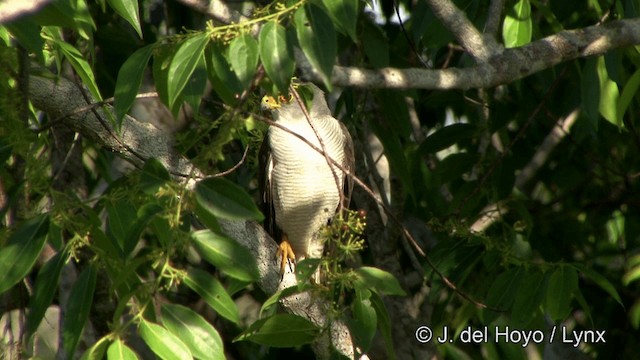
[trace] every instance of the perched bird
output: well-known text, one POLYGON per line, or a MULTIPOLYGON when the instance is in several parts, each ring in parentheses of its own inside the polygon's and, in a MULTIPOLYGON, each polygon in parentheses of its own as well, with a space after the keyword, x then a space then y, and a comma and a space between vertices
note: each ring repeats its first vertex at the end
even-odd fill
MULTIPOLYGON (((325 157, 296 136, 276 126, 271 126, 263 142, 260 159, 262 172, 260 178, 266 229, 276 241, 281 240, 278 255, 281 260, 281 271, 284 275, 286 263, 290 260, 295 262, 305 258, 320 258, 323 253, 324 243, 319 237, 319 230, 331 220, 339 210, 348 206, 353 182, 343 171, 334 165, 330 166, 325 157), (340 204, 341 198, 345 203, 340 204)), ((352 173, 354 166, 354 159, 352 139, 344 124, 333 118, 322 91, 315 85, 309 84, 313 97, 307 110, 310 119, 303 113, 302 104, 294 98, 277 101, 272 97, 266 95, 262 100, 261 108, 271 110, 276 123, 299 135, 322 150, 318 136, 322 139, 327 155, 352 173)))

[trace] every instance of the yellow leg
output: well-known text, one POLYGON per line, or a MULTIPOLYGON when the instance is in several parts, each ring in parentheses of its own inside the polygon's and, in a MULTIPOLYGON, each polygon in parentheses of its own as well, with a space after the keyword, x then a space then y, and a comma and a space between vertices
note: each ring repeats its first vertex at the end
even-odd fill
MULTIPOLYGON (((277 257, 281 259, 281 274, 284 275, 285 271, 285 267, 288 262, 295 263, 295 255, 286 235, 285 233, 283 236, 277 252, 277 257)), ((293 270, 290 264, 290 268, 293 272, 293 270)))

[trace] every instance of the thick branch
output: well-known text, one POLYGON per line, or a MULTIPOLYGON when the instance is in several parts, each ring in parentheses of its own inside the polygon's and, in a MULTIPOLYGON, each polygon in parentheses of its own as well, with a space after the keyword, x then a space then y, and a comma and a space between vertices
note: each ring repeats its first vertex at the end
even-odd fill
POLYGON ((220 0, 179 0, 177 1, 195 10, 213 18, 225 24, 236 23, 247 20, 247 18, 238 12, 230 8, 227 4, 220 0))
MULTIPOLYGON (((156 158, 173 174, 191 175, 196 178, 200 178, 204 175, 198 170, 185 158, 173 149, 173 139, 168 135, 150 124, 140 122, 128 116, 124 118, 120 132, 112 127, 110 119, 102 108, 93 109, 85 102, 81 92, 74 83, 62 78, 56 82, 42 77, 31 76, 29 86, 29 96, 34 106, 48 114, 56 121, 61 121, 74 131, 78 132, 98 145, 116 152, 121 157, 137 166, 142 166, 147 159, 156 158)), ((112 112, 112 107, 105 104, 104 108, 112 112)))
POLYGON ((456 39, 465 49, 469 53, 475 58, 478 63, 484 63, 498 52, 498 45, 492 37, 484 37, 468 19, 465 13, 457 7, 449 0, 426 0, 434 14, 453 35, 456 39))
MULTIPOLYGON (((341 87, 380 88, 388 88, 457 89, 486 88, 509 83, 554 66, 560 63, 582 57, 602 54, 611 50, 640 44, 640 18, 614 21, 577 30, 563 31, 518 48, 506 49, 500 54, 492 57, 486 63, 470 68, 454 68, 439 70, 416 68, 399 69, 395 68, 385 68, 374 70, 360 68, 335 66, 332 76, 333 84, 341 87)), ((299 62, 304 74, 320 82, 320 78, 307 65, 299 62)))
POLYGON ((11 0, 9 1, 0 1, 0 24, 12 21, 21 16, 34 13, 38 11, 52 1, 50 0, 33 0, 29 1, 17 0, 11 0))

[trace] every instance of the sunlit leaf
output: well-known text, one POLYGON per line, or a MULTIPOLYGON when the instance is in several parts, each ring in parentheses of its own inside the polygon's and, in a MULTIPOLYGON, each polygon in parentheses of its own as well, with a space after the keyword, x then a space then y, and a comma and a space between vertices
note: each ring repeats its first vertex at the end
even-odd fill
MULTIPOLYGON (((109 346, 111 342, 109 335, 104 336, 90 347, 87 351, 85 351, 80 360, 103 360, 109 346)), ((112 359, 114 358, 109 358, 107 355, 107 359, 112 359)))
POLYGON ((136 31, 141 39, 142 37, 142 33, 139 16, 138 0, 107 0, 110 6, 121 16, 128 22, 129 22, 136 31))
POLYGON ((114 93, 114 111, 119 125, 124 115, 128 112, 136 98, 139 89, 142 82, 143 75, 153 51, 153 45, 147 45, 133 53, 125 62, 119 70, 114 93))
POLYGON ((134 351, 130 348, 121 340, 117 339, 110 345, 107 351, 107 359, 109 360, 113 359, 114 360, 118 359, 127 360, 135 360, 139 358, 134 351))
POLYGON ((184 278, 184 283, 190 288, 200 295, 218 314, 237 324, 239 321, 239 313, 237 307, 222 285, 216 278, 204 271, 196 268, 189 270, 187 277, 184 278))
POLYGON ((395 277, 391 274, 383 270, 376 268, 363 266, 355 270, 359 280, 365 285, 365 288, 371 289, 377 291, 381 294, 386 295, 392 295, 405 296, 406 294, 395 277))
POLYGON ((225 359, 222 340, 216 329, 201 316, 189 308, 180 305, 170 304, 163 304, 161 310, 163 325, 171 332, 180 338, 189 349, 194 357, 201 359, 225 359))
POLYGON ((101 95, 91 67, 84 56, 73 46, 63 41, 55 41, 55 45, 59 48, 61 52, 69 62, 80 77, 83 83, 89 90, 92 96, 97 100, 103 100, 101 95))
POLYGON ((290 80, 293 75, 295 66, 292 46, 287 38, 285 28, 276 21, 273 20, 266 23, 262 28, 259 35, 259 49, 260 57, 266 73, 276 86, 281 93, 287 93, 290 80))
POLYGON ((248 34, 244 34, 235 38, 229 45, 229 61, 243 89, 248 87, 254 76, 258 62, 259 55, 258 52, 258 43, 253 37, 248 34))
POLYGON ((622 122, 618 122, 619 117, 617 113, 617 105, 619 101, 619 91, 616 83, 611 80, 608 74, 605 63, 604 56, 599 56, 597 63, 597 70, 599 81, 600 91, 599 108, 599 112, 606 120, 619 127, 622 127, 622 122))
POLYGON ((204 54, 204 50, 209 41, 209 36, 206 32, 195 35, 189 38, 180 44, 173 57, 169 66, 168 73, 168 84, 167 88, 168 102, 169 107, 173 109, 180 94, 185 87, 201 58, 204 54))
POLYGON ((177 337, 160 325, 144 320, 142 320, 140 324, 139 331, 141 337, 153 352, 159 357, 164 360, 176 360, 191 359, 192 355, 186 345, 177 337))
POLYGON ((616 113, 618 117, 617 121, 619 124, 623 124, 623 117, 630 105, 633 100, 636 96, 638 92, 638 88, 640 87, 640 68, 633 73, 633 74, 627 81, 622 91, 622 93, 618 101, 616 113))
POLYGON ((231 220, 241 220, 252 219, 258 221, 263 221, 263 216, 251 198, 244 189, 228 180, 221 178, 209 178, 199 182, 196 186, 196 200, 200 205, 214 216, 231 220))
POLYGON ((502 31, 504 43, 506 48, 509 48, 521 46, 531 42, 532 32, 531 6, 529 0, 519 0, 511 9, 506 12, 506 16, 503 25, 503 31, 502 31))
POLYGON ((199 252, 205 260, 214 265, 227 274, 239 280, 250 282, 258 280, 259 276, 258 270, 255 259, 251 254, 248 249, 233 240, 209 230, 203 230, 192 233, 192 238, 199 252))

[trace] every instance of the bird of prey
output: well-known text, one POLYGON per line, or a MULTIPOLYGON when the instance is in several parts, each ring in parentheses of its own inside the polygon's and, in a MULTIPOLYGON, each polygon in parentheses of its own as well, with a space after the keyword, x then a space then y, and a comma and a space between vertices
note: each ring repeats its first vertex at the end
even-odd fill
MULTIPOLYGON (((290 261, 296 262, 304 258, 321 258, 324 246, 318 231, 333 218, 339 210, 348 206, 353 182, 343 171, 334 165, 330 166, 325 156, 314 149, 294 134, 275 126, 271 126, 263 142, 260 159, 261 167, 260 185, 263 196, 263 211, 265 215, 265 228, 276 241, 281 240, 278 255, 281 260, 281 273, 284 274, 286 263, 290 261), (345 203, 340 204, 341 198, 345 203)), ((350 172, 354 170, 354 159, 352 139, 345 126, 333 117, 324 97, 324 93, 315 85, 309 84, 305 86, 311 89, 313 98, 307 110, 308 119, 303 110, 304 102, 300 102, 293 98, 287 100, 282 96, 278 102, 271 96, 265 96, 262 100, 261 108, 271 110, 276 123, 299 135, 322 150, 318 137, 322 139, 327 155, 350 172)))

